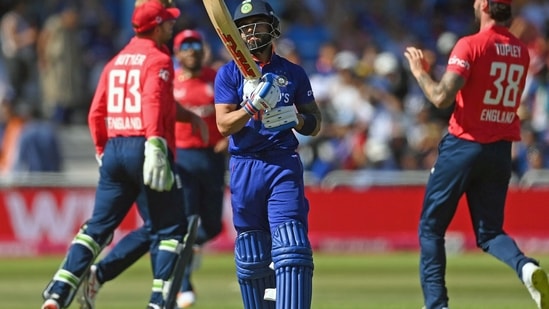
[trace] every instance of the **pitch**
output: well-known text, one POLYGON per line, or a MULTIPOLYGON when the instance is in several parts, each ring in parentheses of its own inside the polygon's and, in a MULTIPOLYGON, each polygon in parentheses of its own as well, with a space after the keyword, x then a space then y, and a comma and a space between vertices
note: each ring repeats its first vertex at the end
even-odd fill
MULTIPOLYGON (((422 301, 417 271, 418 255, 414 252, 407 253, 350 255, 346 254, 314 254, 315 264, 313 299, 313 309, 421 309, 422 301)), ((461 309, 534 309, 535 305, 528 293, 511 269, 487 255, 479 253, 449 257, 447 278, 452 308, 461 309)), ((0 308, 21 309, 38 308, 42 301, 40 294, 61 261, 61 257, 44 258, 0 259, 0 308)), ((211 253, 206 252, 201 267, 194 275, 194 280, 197 290, 197 304, 192 308, 203 309, 242 309, 239 290, 236 280, 232 255, 211 253)), ((112 282, 105 284, 98 297, 96 307, 103 309, 130 309, 144 307, 149 294, 151 276, 148 255, 112 282)), ((549 255, 539 256, 543 267, 545 260, 549 266, 549 255)), ((75 301, 70 308, 79 308, 75 301)))

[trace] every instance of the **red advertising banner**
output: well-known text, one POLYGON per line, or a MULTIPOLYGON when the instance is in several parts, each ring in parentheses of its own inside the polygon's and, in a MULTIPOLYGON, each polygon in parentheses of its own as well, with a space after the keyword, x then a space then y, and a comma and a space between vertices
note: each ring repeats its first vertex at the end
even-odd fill
MULTIPOLYGON (((94 188, 14 188, 10 189, 2 188, 0 192, 0 256, 31 256, 43 254, 54 254, 63 253, 80 227, 90 216, 93 209, 95 193, 94 188)), ((115 239, 143 223, 136 211, 131 211, 115 234, 115 239)))
MULTIPOLYGON (((311 204, 310 219, 310 240, 317 249, 334 251, 363 251, 414 250, 418 248, 417 232, 424 191, 424 187, 378 187, 362 191, 343 189, 328 191, 309 189, 307 195, 311 204)), ((508 194, 504 228, 521 246, 526 252, 537 251, 549 252, 549 188, 524 190, 512 189, 508 194)), ((454 219, 448 230, 446 237, 447 251, 457 251, 476 248, 475 240, 465 198, 462 198, 454 219)))
MULTIPOLYGON (((323 190, 312 188, 307 188, 307 196, 311 204, 310 217, 310 236, 312 245, 316 250, 335 251, 361 251, 370 252, 394 250, 417 250, 417 226, 423 195, 423 187, 377 187, 362 191, 347 189, 323 190)), ((79 228, 91 214, 93 208, 95 189, 91 188, 1 188, 0 193, 0 256, 31 256, 63 253, 79 228)), ((513 189, 509 193, 505 227, 506 231, 515 238, 523 250, 527 252, 538 251, 549 252, 549 204, 549 188, 523 190, 513 189)), ((447 250, 456 252, 475 248, 475 241, 468 215, 466 202, 462 200, 456 216, 447 233, 447 250)), ((235 234, 231 222, 230 199, 228 191, 225 202, 224 221, 224 230, 207 248, 211 250, 232 251, 235 234)), ((127 232, 141 225, 142 221, 133 208, 115 234, 114 243, 127 232)))

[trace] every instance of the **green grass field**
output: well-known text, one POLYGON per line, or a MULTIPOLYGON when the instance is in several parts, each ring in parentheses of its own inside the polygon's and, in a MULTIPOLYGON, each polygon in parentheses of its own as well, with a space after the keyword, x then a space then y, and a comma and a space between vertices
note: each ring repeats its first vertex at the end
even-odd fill
MULTIPOLYGON (((313 302, 313 309, 421 309, 422 300, 417 271, 417 261, 418 257, 416 253, 386 254, 369 254, 357 255, 315 254, 315 264, 313 302)), ((449 257, 447 279, 452 309, 521 309, 536 308, 528 293, 511 269, 487 255, 480 253, 449 257)), ((21 309, 40 308, 42 290, 61 261, 61 257, 35 259, 0 259, 0 308, 21 309)), ((235 279, 232 255, 206 253, 201 268, 194 274, 194 282, 197 289, 198 300, 194 308, 201 309, 231 309, 242 308, 238 286, 235 279)), ((144 308, 148 297, 150 286, 150 271, 148 257, 145 257, 118 278, 104 286, 97 300, 97 309, 127 309, 144 308)), ((541 261, 549 263, 549 256, 537 256, 541 261)), ((70 308, 79 308, 74 302, 70 308)))

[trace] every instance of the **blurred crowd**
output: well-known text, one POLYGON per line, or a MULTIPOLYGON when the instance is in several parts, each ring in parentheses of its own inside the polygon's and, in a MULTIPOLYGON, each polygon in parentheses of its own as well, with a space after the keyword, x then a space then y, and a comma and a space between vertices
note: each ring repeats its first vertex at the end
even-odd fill
MULTIPOLYGON (((403 53, 406 46, 413 45, 424 49, 431 65, 431 74, 438 80, 444 71, 448 54, 459 37, 476 32, 472 1, 450 0, 403 0, 381 1, 346 0, 279 0, 270 2, 282 21, 282 36, 276 43, 277 52, 304 67, 310 76, 315 96, 324 114, 325 124, 319 136, 313 138, 300 136, 300 151, 306 169, 320 179, 332 170, 419 170, 430 169, 437 155, 437 144, 445 130, 452 108, 438 111, 426 100, 404 64, 403 53)), ((24 127, 32 125, 36 143, 48 140, 39 134, 51 133, 51 140, 55 140, 55 130, 60 127, 85 124, 87 111, 98 76, 104 64, 133 34, 130 21, 134 0, 7 0, 0 5, 0 35, 1 43, 0 74, 0 96, 2 107, 6 105, 12 114, 0 110, 0 171, 13 170, 18 157, 24 153, 13 154, 24 127), (10 119, 17 119, 19 130, 9 130, 10 119)), ((522 141, 514 144, 514 173, 520 177, 529 170, 549 168, 549 2, 545 0, 513 0, 514 17, 510 29, 528 44, 532 60, 520 111, 523 132, 522 141)), ((183 13, 174 30, 193 28, 203 33, 209 46, 208 63, 215 68, 230 59, 210 24, 200 0, 173 0, 183 13)), ((51 158, 45 165, 52 170, 62 169, 62 158, 51 158)), ((226 0, 227 5, 232 11, 239 0, 226 0)), ((32 170, 29 163, 18 163, 19 169, 32 170)), ((46 149, 53 149, 56 142, 48 141, 46 149)), ((48 155, 36 155, 46 160, 48 155)))

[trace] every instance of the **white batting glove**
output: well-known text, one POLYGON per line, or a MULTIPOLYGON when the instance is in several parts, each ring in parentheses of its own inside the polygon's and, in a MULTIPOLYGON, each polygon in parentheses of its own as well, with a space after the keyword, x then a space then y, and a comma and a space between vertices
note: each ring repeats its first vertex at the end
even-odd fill
POLYGON ((252 116, 256 114, 260 111, 274 108, 278 102, 280 98, 281 92, 276 80, 277 76, 271 73, 267 73, 263 75, 258 85, 254 89, 249 96, 243 103, 243 107, 248 114, 252 116))
POLYGON ((152 136, 154 137, 149 137, 145 143, 145 157, 143 169, 144 184, 149 186, 152 189, 158 191, 170 191, 174 182, 174 175, 172 171, 167 157, 168 151, 166 140, 162 137, 152 136))
POLYGON ((264 127, 272 131, 280 131, 293 128, 297 125, 298 121, 297 115, 294 106, 283 106, 281 107, 277 107, 273 109, 267 111, 263 114, 262 118, 262 122, 264 127))
POLYGON ((260 78, 256 78, 258 79, 245 79, 243 87, 243 100, 246 101, 250 98, 252 93, 259 84, 260 82, 260 78))

